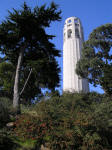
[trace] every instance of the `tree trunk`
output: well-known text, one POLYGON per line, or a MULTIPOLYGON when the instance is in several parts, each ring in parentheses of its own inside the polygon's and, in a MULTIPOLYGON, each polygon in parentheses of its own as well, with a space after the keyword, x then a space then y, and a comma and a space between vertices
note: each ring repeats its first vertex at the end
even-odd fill
POLYGON ((20 111, 20 106, 19 102, 20 98, 19 88, 20 80, 20 76, 21 66, 24 54, 25 46, 24 46, 20 49, 19 58, 18 56, 18 61, 16 69, 16 73, 15 78, 14 87, 13 102, 13 107, 16 113, 19 113, 20 111))

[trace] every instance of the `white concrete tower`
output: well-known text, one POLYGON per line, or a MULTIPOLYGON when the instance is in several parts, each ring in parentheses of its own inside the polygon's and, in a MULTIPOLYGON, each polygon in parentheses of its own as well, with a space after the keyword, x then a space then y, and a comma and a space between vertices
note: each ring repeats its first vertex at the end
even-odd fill
POLYGON ((71 17, 67 19, 66 19, 63 32, 63 91, 75 92, 80 92, 82 91, 86 93, 87 92, 89 92, 89 88, 88 81, 85 79, 83 79, 79 78, 75 71, 77 62, 80 59, 81 55, 82 44, 84 40, 83 35, 83 29, 80 20, 76 17, 71 17))

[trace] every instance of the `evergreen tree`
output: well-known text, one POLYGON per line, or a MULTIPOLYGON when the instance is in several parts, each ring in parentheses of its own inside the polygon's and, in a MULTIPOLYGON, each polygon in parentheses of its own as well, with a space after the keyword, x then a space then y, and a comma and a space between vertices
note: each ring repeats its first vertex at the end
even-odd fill
POLYGON ((30 70, 36 71, 37 75, 37 79, 39 76, 38 82, 39 84, 43 83, 44 83, 45 86, 49 87, 49 84, 53 78, 53 82, 52 87, 53 88, 58 85, 59 81, 59 74, 58 74, 60 70, 58 66, 57 62, 55 58, 56 56, 60 56, 60 54, 59 50, 56 50, 55 46, 50 40, 55 36, 49 35, 47 34, 45 30, 46 27, 50 27, 50 23, 53 21, 58 21, 61 19, 60 15, 61 11, 57 11, 57 7, 58 6, 53 3, 48 7, 44 5, 39 8, 38 6, 33 9, 33 10, 24 3, 23 7, 21 10, 17 10, 13 9, 13 12, 9 12, 9 15, 6 20, 1 23, 0 28, 0 49, 2 53, 6 55, 8 61, 13 63, 13 64, 17 65, 16 69, 14 86, 13 103, 13 107, 17 110, 19 110, 20 90, 20 80, 22 76, 21 71, 28 67, 29 71, 32 71, 30 70), (40 82, 41 75, 45 76, 45 78, 41 79, 41 83, 40 82), (43 75, 44 72, 47 73, 43 75), (39 72, 37 72, 38 69, 39 72))
POLYGON ((99 84, 100 84, 104 90, 106 94, 111 95, 112 95, 112 58, 111 47, 112 49, 112 24, 107 24, 99 27, 94 30, 93 31, 90 35, 88 40, 83 44, 82 54, 82 58, 80 60, 77 65, 77 69, 76 70, 77 74, 84 78, 86 78, 88 79, 91 84, 92 82, 95 86, 99 84))

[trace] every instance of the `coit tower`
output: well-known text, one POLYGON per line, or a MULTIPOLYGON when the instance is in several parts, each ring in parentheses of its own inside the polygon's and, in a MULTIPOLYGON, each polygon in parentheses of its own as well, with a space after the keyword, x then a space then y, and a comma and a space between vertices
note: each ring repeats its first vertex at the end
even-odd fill
POLYGON ((76 92, 85 92, 85 93, 89 92, 89 87, 87 79, 83 79, 78 76, 75 71, 77 62, 81 58, 81 54, 82 44, 84 40, 83 33, 83 29, 80 21, 79 18, 75 17, 71 17, 67 19, 66 20, 64 25, 63 34, 63 91, 76 92))

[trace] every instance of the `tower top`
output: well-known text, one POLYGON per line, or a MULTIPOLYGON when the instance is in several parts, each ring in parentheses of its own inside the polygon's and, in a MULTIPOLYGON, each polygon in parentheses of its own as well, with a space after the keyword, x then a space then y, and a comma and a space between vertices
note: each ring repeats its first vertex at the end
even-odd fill
POLYGON ((63 40, 64 38, 63 42, 64 42, 70 39, 78 38, 83 40, 84 41, 83 33, 83 29, 80 19, 77 17, 70 17, 66 19, 65 22, 63 30, 64 35, 63 33, 63 38, 64 36, 63 40))
POLYGON ((77 17, 70 17, 66 19, 65 22, 63 30, 64 35, 63 33, 63 35, 64 39, 63 37, 64 41, 63 39, 64 42, 70 39, 78 38, 84 40, 83 34, 83 30, 81 22, 79 18, 77 17))
POLYGON ((79 25, 82 29, 83 30, 81 22, 79 18, 77 17, 70 17, 65 20, 64 28, 69 27, 72 23, 72 25, 74 24, 78 27, 79 25))
POLYGON ((65 20, 65 24, 70 23, 76 22, 74 23, 80 22, 80 19, 77 17, 70 17, 65 20))

